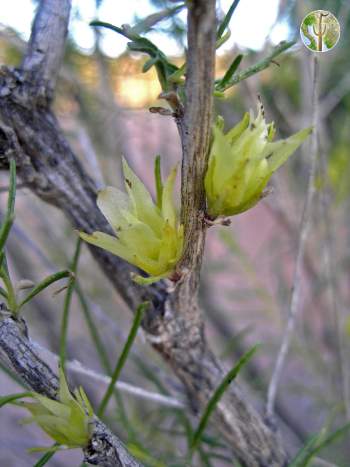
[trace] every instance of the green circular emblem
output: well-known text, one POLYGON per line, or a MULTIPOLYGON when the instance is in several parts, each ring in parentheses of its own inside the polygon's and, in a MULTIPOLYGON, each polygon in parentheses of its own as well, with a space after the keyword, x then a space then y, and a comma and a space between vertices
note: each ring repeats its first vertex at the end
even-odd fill
POLYGON ((326 52, 332 50, 336 45, 340 37, 340 26, 338 20, 331 12, 324 10, 316 10, 309 13, 303 20, 300 27, 300 32, 301 38, 305 46, 310 50, 314 52, 326 52))

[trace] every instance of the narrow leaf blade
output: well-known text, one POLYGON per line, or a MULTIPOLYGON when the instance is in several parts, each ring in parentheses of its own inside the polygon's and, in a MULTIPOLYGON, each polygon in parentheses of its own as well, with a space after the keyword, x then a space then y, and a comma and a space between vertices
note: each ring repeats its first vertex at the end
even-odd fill
POLYGON ((12 394, 5 396, 0 397, 0 408, 19 399, 21 399, 27 397, 32 397, 32 392, 22 392, 20 393, 12 394))
POLYGON ((64 278, 71 277, 72 273, 68 270, 65 270, 58 272, 51 275, 47 277, 36 286, 31 291, 22 301, 19 305, 18 308, 19 309, 24 305, 34 298, 37 295, 44 290, 49 286, 54 283, 64 278))
POLYGON ((241 370, 248 362, 256 352, 260 344, 257 344, 248 351, 242 356, 234 367, 229 371, 215 391, 208 404, 202 416, 196 431, 195 432, 191 444, 191 449, 192 453, 198 447, 203 433, 206 427, 210 417, 218 403, 221 398, 229 385, 237 376, 241 370))
POLYGON ((234 0, 226 15, 224 19, 221 23, 218 29, 217 34, 217 40, 219 40, 222 36, 225 30, 230 22, 234 12, 238 5, 240 1, 241 0, 234 0))
POLYGON ((243 58, 243 54, 239 54, 234 60, 228 69, 224 76, 219 82, 216 87, 216 90, 219 91, 226 86, 226 85, 231 79, 237 70, 243 58))

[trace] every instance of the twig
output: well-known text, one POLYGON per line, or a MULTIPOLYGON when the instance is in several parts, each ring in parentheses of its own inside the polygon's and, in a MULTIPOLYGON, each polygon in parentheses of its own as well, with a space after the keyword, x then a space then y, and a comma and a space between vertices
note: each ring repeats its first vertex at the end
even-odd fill
POLYGON ((123 368, 125 364, 131 348, 136 337, 138 329, 139 329, 144 312, 148 305, 147 303, 142 303, 136 311, 135 317, 126 342, 119 358, 111 376, 111 380, 104 395, 100 404, 97 413, 101 418, 104 414, 106 409, 109 401, 112 397, 115 385, 123 368))
POLYGON ((330 114, 333 110, 342 100, 350 91, 350 78, 348 74, 346 74, 337 85, 337 86, 330 91, 323 99, 320 104, 320 117, 324 119, 330 114))
POLYGON ((215 18, 215 1, 196 0, 188 4, 188 46, 186 84, 186 102, 183 117, 179 119, 178 123, 182 145, 182 175, 181 198, 181 216, 185 231, 185 243, 184 252, 180 267, 188 268, 194 280, 192 294, 196 292, 204 245, 205 230, 203 220, 205 205, 204 179, 207 163, 211 133, 211 122, 213 99, 213 89, 215 62, 216 23, 215 18))
MULTIPOLYGON (((203 336, 203 321, 198 305, 197 295, 206 229, 204 225, 205 196, 203 183, 207 165, 211 135, 211 121, 214 72, 215 42, 215 1, 194 0, 188 3, 188 45, 186 83, 186 99, 184 113, 178 112, 177 120, 182 146, 181 218, 185 228, 185 244, 183 256, 178 267, 182 275, 174 291, 165 302, 166 318, 162 324, 161 332, 154 340, 156 349, 161 349, 162 354, 170 356, 176 372, 182 380, 197 411, 204 410, 218 384, 224 378, 226 371, 211 353, 203 336), (198 398, 198 386, 201 386, 201 397, 198 398), (196 383, 190 375, 196 375, 196 383)), ((236 456, 243 465, 279 467, 287 462, 287 458, 279 439, 263 422, 258 413, 250 406, 243 404, 239 389, 234 385, 224 395, 220 403, 216 407, 212 420, 229 442, 236 456)))
POLYGON ((294 273, 292 292, 287 323, 273 372, 268 389, 266 409, 266 415, 268 420, 272 423, 274 414, 274 408, 278 387, 284 367, 295 325, 297 314, 299 310, 299 305, 301 290, 301 280, 305 249, 312 211, 312 205, 315 192, 315 179, 317 162, 318 146, 317 138, 318 110, 319 65, 315 54, 313 60, 313 93, 312 104, 313 114, 312 118, 313 128, 313 133, 311 141, 311 163, 307 186, 307 192, 303 210, 301 222, 297 255, 294 273))
MULTIPOLYGON (((114 388, 126 393, 145 400, 148 400, 167 407, 182 409, 186 408, 185 402, 169 396, 147 390, 137 386, 121 381, 117 381, 114 388)), ((111 383, 111 377, 103 375, 85 366, 78 360, 66 360, 66 369, 80 375, 86 376, 97 382, 107 385, 111 383)), ((38 352, 48 355, 53 361, 58 363, 59 359, 58 355, 34 341, 30 340, 32 345, 38 352)))
MULTIPOLYGON (((12 318, 7 318, 0 321, 0 358, 5 365, 14 371, 25 383, 27 387, 34 391, 53 399, 56 399, 59 384, 58 379, 46 363, 42 361, 38 355, 34 346, 12 318)), ((129 453, 121 441, 99 420, 95 417, 92 422, 91 429, 91 437, 88 446, 83 449, 84 453, 84 460, 89 463, 103 467, 136 467, 141 466, 129 453)))
MULTIPOLYGON (((9 190, 9 186, 2 186, 4 187, 0 187, 0 191, 1 195, 3 193, 7 193, 9 190)), ((16 189, 18 190, 19 189, 25 188, 26 185, 22 183, 20 183, 16 185, 16 189)))
POLYGON ((313 460, 316 466, 321 467, 338 467, 338 465, 324 460, 318 457, 314 457, 313 460))
POLYGON ((89 166, 91 173, 93 173, 97 188, 100 189, 105 185, 104 178, 99 161, 92 142, 89 135, 84 126, 79 126, 77 133, 78 140, 82 149, 83 154, 89 166))
POLYGON ((320 172, 324 185, 319 198, 322 217, 324 225, 324 246, 323 250, 325 269, 326 282, 328 286, 329 297, 335 325, 336 343, 336 352, 338 359, 340 379, 341 379, 341 394, 344 406, 346 419, 350 422, 350 369, 347 357, 347 344, 345 339, 343 317, 339 306, 338 295, 338 289, 336 281, 336 273, 334 259, 334 253, 332 223, 330 207, 327 201, 327 196, 326 192, 327 186, 327 162, 323 149, 320 153, 320 172))
POLYGON ((237 84, 241 81, 246 79, 255 74, 262 71, 270 66, 271 63, 273 63, 275 58, 282 53, 293 46, 297 42, 293 41, 283 41, 277 45, 269 55, 257 63, 251 66, 239 73, 235 74, 229 82, 220 90, 224 91, 229 88, 237 84))

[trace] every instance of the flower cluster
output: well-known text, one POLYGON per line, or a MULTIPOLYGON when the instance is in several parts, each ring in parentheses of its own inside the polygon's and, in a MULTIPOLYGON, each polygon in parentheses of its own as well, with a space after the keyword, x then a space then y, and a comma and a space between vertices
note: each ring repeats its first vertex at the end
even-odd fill
POLYGON ((256 119, 252 112, 246 113, 241 121, 233 128, 224 135, 223 129, 224 121, 219 117, 213 129, 214 135, 208 163, 208 168, 205 178, 205 185, 208 207, 208 214, 211 219, 223 216, 232 216, 243 212, 254 206, 263 197, 263 191, 272 175, 302 143, 311 132, 311 128, 304 129, 286 139, 272 142, 275 134, 274 123, 266 124, 262 107, 260 107, 256 119))
POLYGON ((54 400, 36 393, 32 395, 36 402, 21 402, 21 406, 23 406, 31 412, 32 416, 23 420, 23 423, 30 423, 35 422, 55 441, 61 445, 71 448, 86 447, 90 438, 89 424, 93 414, 92 408, 84 391, 81 387, 74 392, 74 397, 69 391, 63 371, 60 369, 60 383, 58 395, 58 400, 54 400))
MULTIPOLYGON (((147 273, 149 277, 134 275, 134 280, 141 284, 149 284, 162 278, 175 276, 175 268, 182 255, 184 232, 178 218, 173 199, 173 192, 176 175, 176 167, 172 170, 163 187, 160 177, 160 169, 156 174, 157 202, 154 203, 150 194, 144 185, 123 159, 123 165, 126 193, 112 187, 108 187, 98 193, 97 204, 113 229, 115 236, 100 232, 89 234, 80 231, 80 236, 87 242, 102 248, 122 258, 147 273)), ((311 128, 304 129, 286 139, 273 142, 275 128, 273 123, 266 123, 261 105, 255 118, 253 112, 247 113, 237 125, 225 134, 223 130, 224 122, 220 116, 213 128, 213 139, 204 183, 206 192, 208 221, 241 213, 254 206, 264 195, 264 190, 271 176, 303 142, 311 132, 311 128)))
POLYGON ((141 269, 150 277, 134 276, 135 281, 142 284, 149 284, 162 278, 170 276, 174 271, 176 265, 182 255, 183 245, 183 227, 179 222, 173 199, 173 190, 177 172, 176 167, 172 170, 164 185, 158 180, 158 202, 154 203, 150 194, 144 185, 129 167, 125 160, 123 160, 123 169, 125 181, 126 193, 110 186, 98 193, 97 204, 113 229, 116 236, 112 236, 102 232, 95 232, 91 235, 81 232, 80 235, 85 241, 109 251, 141 269))

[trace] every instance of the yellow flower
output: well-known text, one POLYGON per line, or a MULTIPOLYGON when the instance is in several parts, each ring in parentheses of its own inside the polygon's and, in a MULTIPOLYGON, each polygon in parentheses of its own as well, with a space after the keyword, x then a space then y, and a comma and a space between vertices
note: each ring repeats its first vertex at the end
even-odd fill
POLYGON ((263 197, 263 191, 272 175, 289 157, 311 133, 311 128, 304 129, 286 139, 272 142, 275 132, 274 123, 267 124, 261 107, 255 120, 253 112, 246 113, 241 121, 227 133, 223 133, 224 121, 219 117, 213 130, 214 136, 208 163, 208 168, 205 178, 205 187, 207 198, 209 217, 214 219, 220 216, 229 216, 241 213, 254 206, 263 197))
POLYGON ((143 284, 149 284, 170 275, 174 271, 175 267, 181 256, 183 247, 183 227, 179 223, 173 199, 173 192, 177 169, 173 168, 168 178, 163 186, 156 172, 157 192, 157 204, 154 203, 150 194, 144 185, 129 167, 125 160, 123 160, 123 169, 127 194, 113 187, 108 187, 98 193, 97 204, 115 232, 115 237, 102 232, 95 232, 91 235, 81 232, 80 236, 87 242, 105 249, 131 263, 147 273, 150 277, 135 276, 134 281, 143 284))
POLYGON ((31 412, 32 417, 24 419, 22 423, 30 423, 35 422, 54 440, 61 445, 64 445, 70 448, 86 447, 90 438, 89 423, 93 415, 93 411, 86 395, 82 388, 76 389, 74 393, 75 397, 69 391, 63 371, 60 369, 60 385, 57 401, 33 392, 33 397, 37 401, 32 403, 22 401, 21 406, 23 406, 31 412))

